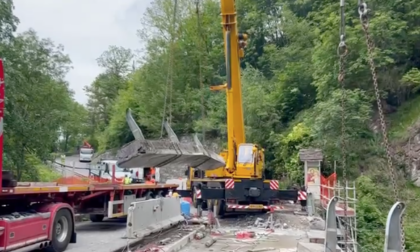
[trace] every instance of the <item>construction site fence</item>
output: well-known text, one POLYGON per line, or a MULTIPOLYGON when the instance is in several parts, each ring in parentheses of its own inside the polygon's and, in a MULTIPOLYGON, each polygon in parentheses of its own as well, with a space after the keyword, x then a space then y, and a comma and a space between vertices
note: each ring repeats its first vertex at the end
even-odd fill
POLYGON ((336 187, 337 179, 337 175, 338 174, 334 173, 327 177, 321 175, 320 179, 321 185, 321 196, 320 194, 321 199, 321 203, 326 206, 331 198, 335 196, 335 193, 334 188, 336 187))

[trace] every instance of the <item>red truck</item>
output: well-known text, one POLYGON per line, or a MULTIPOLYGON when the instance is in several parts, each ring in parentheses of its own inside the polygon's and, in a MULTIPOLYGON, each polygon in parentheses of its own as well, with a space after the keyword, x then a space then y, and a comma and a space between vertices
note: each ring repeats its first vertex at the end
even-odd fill
MULTIPOLYGON (((70 182, 65 182, 65 179, 60 182, 48 183, 26 182, 17 182, 10 171, 3 170, 3 131, 5 86, 3 62, 0 58, 0 165, 0 176, 1 180, 0 191, 0 251, 11 251, 30 246, 54 252, 64 252, 70 243, 76 243, 75 214, 89 214, 92 221, 102 221, 105 217, 112 218, 125 216, 131 202, 139 201, 164 196, 171 190, 175 189, 178 185, 174 184, 133 184, 125 185, 118 182, 112 176, 112 180, 105 183, 92 181, 87 176, 84 180, 79 178, 70 182)), ((115 175, 115 165, 112 170, 112 174, 115 175)))

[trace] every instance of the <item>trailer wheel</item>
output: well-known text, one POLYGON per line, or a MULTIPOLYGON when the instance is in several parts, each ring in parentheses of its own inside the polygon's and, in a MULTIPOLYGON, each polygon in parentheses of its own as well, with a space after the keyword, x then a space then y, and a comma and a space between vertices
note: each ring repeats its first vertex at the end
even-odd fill
POLYGON ((90 214, 89 217, 92 223, 93 222, 102 222, 105 216, 104 215, 96 214, 90 214))
POLYGON ((69 243, 73 233, 74 224, 73 219, 70 212, 66 209, 62 209, 57 212, 54 219, 52 234, 51 246, 46 249, 46 251, 51 252, 61 252, 65 251, 69 243))

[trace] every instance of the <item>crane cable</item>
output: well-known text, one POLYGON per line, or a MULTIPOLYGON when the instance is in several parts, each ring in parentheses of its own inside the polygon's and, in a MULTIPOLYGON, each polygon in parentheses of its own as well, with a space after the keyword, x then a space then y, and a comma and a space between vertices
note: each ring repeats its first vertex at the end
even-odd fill
POLYGON ((170 33, 170 46, 168 56, 168 68, 166 82, 165 94, 164 101, 164 105, 162 118, 161 133, 161 138, 163 137, 164 125, 166 115, 166 111, 168 104, 168 96, 169 98, 169 112, 168 123, 171 124, 172 120, 172 103, 173 81, 173 65, 174 43, 175 38, 174 34, 175 34, 174 30, 175 30, 178 5, 178 0, 174 0, 174 9, 173 14, 172 25, 170 33))
POLYGON ((340 25, 339 44, 337 50, 339 58, 339 71, 338 80, 341 86, 341 111, 342 109, 341 118, 341 145, 342 163, 344 187, 344 226, 345 230, 344 235, 344 252, 348 252, 348 238, 349 232, 347 213, 348 209, 347 188, 348 183, 347 176, 347 166, 346 133, 346 100, 345 77, 346 72, 345 70, 346 62, 346 58, 348 54, 348 49, 345 40, 345 0, 340 0, 340 25))
POLYGON ((202 40, 202 31, 200 13, 200 0, 195 0, 196 7, 197 25, 199 36, 199 47, 200 47, 198 51, 200 55, 199 56, 199 77, 201 96, 201 104, 202 134, 202 141, 204 145, 205 143, 205 134, 206 130, 205 123, 206 116, 205 111, 204 90, 204 87, 202 73, 202 67, 201 46, 203 41, 202 40))
MULTIPOLYGON (((379 115, 381 127, 383 138, 383 143, 385 147, 387 160, 387 166, 391 179, 395 201, 396 202, 401 202, 401 200, 397 184, 396 171, 393 166, 392 157, 388 138, 387 133, 387 129, 384 116, 381 100, 378 82, 376 67, 374 60, 374 55, 375 45, 373 40, 369 31, 369 21, 368 12, 369 10, 365 1, 363 0, 359 0, 358 5, 358 11, 360 19, 363 32, 364 32, 367 49, 367 55, 373 82, 376 99, 379 115)), ((400 221, 401 227, 401 252, 405 252, 405 235, 403 221, 403 216, 400 221)))

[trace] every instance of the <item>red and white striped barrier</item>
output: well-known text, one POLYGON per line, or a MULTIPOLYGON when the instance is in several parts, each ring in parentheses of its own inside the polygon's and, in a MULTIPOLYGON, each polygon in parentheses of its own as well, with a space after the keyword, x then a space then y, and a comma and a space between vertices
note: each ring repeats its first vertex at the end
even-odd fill
POLYGON ((280 206, 264 206, 261 208, 254 208, 249 206, 251 205, 244 205, 232 204, 228 204, 227 207, 229 209, 258 209, 256 210, 261 209, 270 209, 277 210, 284 209, 284 207, 280 206))
POLYGON ((226 179, 225 182, 225 189, 234 189, 234 183, 235 185, 234 179, 226 179))
POLYGON ((307 192, 305 191, 299 191, 298 194, 298 200, 301 201, 307 200, 307 192))
POLYGON ((201 191, 200 189, 196 189, 195 191, 196 197, 196 199, 201 199, 202 198, 201 191))
POLYGON ((278 180, 271 180, 270 183, 270 189, 273 190, 278 190, 279 188, 279 184, 278 180))

